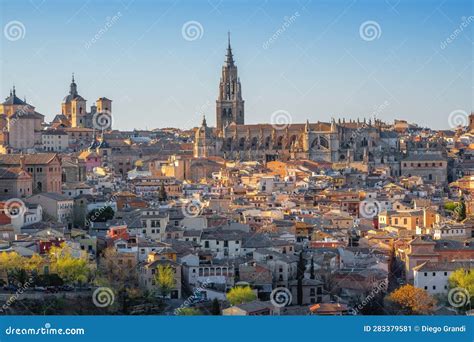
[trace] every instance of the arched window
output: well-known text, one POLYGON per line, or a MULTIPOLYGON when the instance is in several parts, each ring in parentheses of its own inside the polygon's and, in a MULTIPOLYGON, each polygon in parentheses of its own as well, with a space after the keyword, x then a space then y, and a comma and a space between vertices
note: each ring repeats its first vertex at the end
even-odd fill
POLYGON ((283 136, 279 136, 277 139, 277 149, 282 149, 283 145, 283 136))
POLYGON ((265 148, 268 149, 270 148, 271 137, 269 135, 265 140, 265 148))
POLYGON ((296 143, 297 137, 296 135, 292 135, 290 138, 289 142, 288 147, 290 147, 294 144, 296 143))
POLYGON ((239 148, 242 149, 245 147, 245 139, 243 136, 241 139, 240 137, 239 144, 239 148))
POLYGON ((258 139, 257 137, 253 137, 252 140, 251 144, 251 148, 252 150, 256 150, 258 147, 258 139))

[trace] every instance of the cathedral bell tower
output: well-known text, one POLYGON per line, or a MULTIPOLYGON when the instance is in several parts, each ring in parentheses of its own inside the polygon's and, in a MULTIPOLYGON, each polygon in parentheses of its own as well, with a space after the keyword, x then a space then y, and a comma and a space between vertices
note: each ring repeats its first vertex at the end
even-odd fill
POLYGON ((222 72, 220 81, 218 98, 216 102, 216 124, 217 132, 220 136, 224 128, 232 123, 239 124, 244 124, 244 102, 242 98, 241 85, 238 75, 237 67, 234 62, 230 40, 230 32, 228 35, 228 45, 227 49, 226 60, 222 68, 222 72))

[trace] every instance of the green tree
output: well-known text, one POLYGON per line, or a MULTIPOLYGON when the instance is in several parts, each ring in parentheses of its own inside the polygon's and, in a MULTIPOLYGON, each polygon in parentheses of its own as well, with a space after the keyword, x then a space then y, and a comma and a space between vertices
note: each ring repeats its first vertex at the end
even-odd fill
POLYGON ((175 282, 174 270, 171 266, 167 265, 159 265, 156 270, 155 277, 155 282, 158 288, 159 292, 163 298, 167 296, 175 286, 175 282))
POLYGON ((0 255, 0 274, 3 274, 8 280, 9 285, 17 281, 14 276, 15 273, 24 268, 24 259, 21 255, 16 252, 2 252, 0 255))
POLYGON ((238 287, 233 287, 227 294, 226 296, 228 301, 233 305, 241 304, 243 303, 250 302, 256 299, 257 297, 253 290, 252 290, 250 286, 236 286, 238 287))
POLYGON ((29 280, 31 275, 38 273, 40 267, 44 262, 43 258, 39 254, 34 254, 30 257, 24 257, 16 252, 2 252, 0 255, 0 276, 2 273, 6 275, 9 283, 13 283, 16 285, 23 285, 29 280))
POLYGON ((474 271, 461 268, 456 270, 452 272, 448 280, 450 289, 458 288, 461 295, 464 290, 467 294, 465 299, 461 298, 460 299, 465 301, 467 307, 470 304, 469 299, 474 300, 474 271))
POLYGON ((391 305, 396 313, 400 313, 406 315, 426 315, 432 313, 436 304, 436 300, 424 290, 413 286, 414 285, 404 285, 393 292, 386 298, 391 305))
POLYGON ((456 209, 458 205, 456 202, 446 202, 444 206, 445 210, 447 211, 454 212, 456 209))
POLYGON ((45 261, 39 254, 33 254, 30 258, 26 258, 24 265, 25 270, 30 272, 34 272, 38 273, 42 266, 44 265, 45 261))
POLYGON ((58 274, 64 282, 71 284, 83 284, 87 282, 90 275, 91 267, 89 263, 87 253, 80 251, 74 253, 71 247, 64 243, 59 246, 60 247, 53 246, 49 252, 51 271, 58 274))
POLYGON ((466 219, 466 205, 464 199, 462 199, 457 206, 455 211, 456 213, 458 223, 466 219))
POLYGON ((214 298, 212 302, 211 313, 213 315, 219 315, 221 314, 221 310, 219 302, 217 298, 214 298))

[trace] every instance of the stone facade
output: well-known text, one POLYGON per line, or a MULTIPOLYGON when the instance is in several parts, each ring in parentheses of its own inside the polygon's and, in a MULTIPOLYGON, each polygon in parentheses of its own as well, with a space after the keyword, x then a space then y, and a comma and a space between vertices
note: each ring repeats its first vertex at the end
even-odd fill
POLYGON ((8 152, 21 151, 27 151, 41 145, 41 136, 42 126, 44 122, 44 116, 35 111, 35 107, 17 97, 14 86, 10 94, 0 106, 0 116, 1 144, 7 148, 8 152))
POLYGON ((32 192, 35 193, 48 192, 61 193, 62 181, 61 161, 57 154, 53 153, 37 153, 26 155, 16 154, 0 155, 0 167, 4 167, 8 168, 13 167, 19 167, 29 173, 33 178, 33 187, 32 192))

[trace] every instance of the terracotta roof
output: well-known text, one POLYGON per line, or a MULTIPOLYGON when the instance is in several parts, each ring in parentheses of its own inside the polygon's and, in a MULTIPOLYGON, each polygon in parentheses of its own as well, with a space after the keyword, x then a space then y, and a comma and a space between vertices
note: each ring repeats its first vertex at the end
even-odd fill
POLYGON ((345 311, 349 311, 347 305, 338 303, 320 303, 310 306, 310 311, 313 313, 325 314, 340 313, 345 311))
POLYGON ((20 177, 21 176, 29 178, 31 178, 31 175, 27 172, 18 167, 14 167, 6 168, 0 167, 0 178, 3 179, 16 179, 20 177))
POLYGON ((470 270, 474 268, 474 261, 468 261, 464 262, 460 261, 448 262, 444 262, 440 263, 428 261, 415 267, 412 269, 420 272, 441 271, 454 271, 461 268, 470 270))
MULTIPOLYGON (((57 153, 37 153, 33 154, 24 154, 25 160, 25 165, 31 165, 46 164, 50 163, 53 159, 57 157, 57 153)), ((0 165, 20 165, 20 160, 21 154, 4 154, 0 156, 0 165)))

